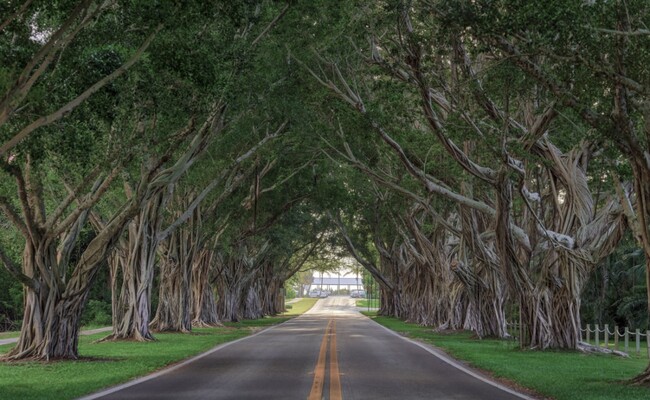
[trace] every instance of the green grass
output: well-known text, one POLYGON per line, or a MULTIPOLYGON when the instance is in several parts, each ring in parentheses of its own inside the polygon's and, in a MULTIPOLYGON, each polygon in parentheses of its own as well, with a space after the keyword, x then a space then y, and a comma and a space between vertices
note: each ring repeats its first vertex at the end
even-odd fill
POLYGON ((379 323, 403 335, 429 343, 443 350, 452 356, 486 372, 492 376, 514 382, 556 400, 612 400, 633 400, 650 399, 650 388, 626 385, 625 381, 640 373, 648 364, 648 358, 633 356, 628 359, 616 356, 596 354, 585 354, 573 351, 528 351, 520 350, 515 342, 510 341, 486 339, 480 340, 468 332, 450 333, 435 333, 429 328, 403 322, 393 318, 378 317, 372 312, 366 314, 379 323))
POLYGON ((360 300, 356 300, 356 305, 357 307, 368 308, 368 307, 373 308, 379 308, 380 304, 379 299, 358 299, 360 300))
MULTIPOLYGON (((5 332, 0 332, 0 339, 17 338, 21 332, 17 331, 7 331, 5 332)), ((87 330, 91 330, 105 327, 105 325, 96 325, 90 324, 92 325, 85 325, 81 327, 81 331, 87 330)))
MULTIPOLYGON (((648 359, 648 344, 646 338, 642 337, 640 341, 639 352, 637 356, 636 350, 636 339, 632 333, 629 337, 628 348, 628 354, 631 356, 636 356, 643 358, 648 359)), ((607 347, 608 349, 613 350, 625 351, 625 344, 623 338, 619 338, 618 349, 616 346, 613 338, 610 337, 606 347, 605 341, 601 333, 599 340, 599 346, 604 348, 607 347)), ((588 342, 589 343, 596 346, 596 342, 593 333, 588 342)))
POLYGON ((107 327, 105 326, 110 326, 110 324, 108 325, 101 325, 93 324, 89 324, 87 325, 82 325, 81 328, 82 331, 88 330, 92 330, 107 327))
MULTIPOLYGON (((268 317, 257 320, 227 323, 223 327, 213 328, 195 328, 191 334, 161 333, 155 335, 157 341, 148 343, 128 342, 113 342, 93 343, 107 334, 105 333, 79 337, 79 350, 81 359, 77 361, 33 362, 0 363, 0 399, 71 399, 142 376, 208 350, 219 344, 242 338, 265 327, 285 321, 309 309, 317 299, 306 299, 293 304, 291 312, 275 317, 268 317)), ((5 353, 12 348, 13 344, 0 346, 0 354, 5 353)))
POLYGON ((18 337, 19 335, 19 331, 9 331, 5 332, 1 332, 0 335, 0 339, 5 339, 18 337))
MULTIPOLYGON (((128 342, 91 343, 103 337, 106 333, 80 337, 79 351, 82 359, 78 361, 4 363, 0 364, 0 392, 3 398, 12 399, 64 399, 75 398, 85 394, 141 376, 188 357, 205 351, 219 344, 246 336, 252 331, 247 325, 242 327, 206 328, 195 329, 193 334, 156 334, 157 341, 148 343, 128 342)), ((0 351, 8 351, 11 346, 1 346, 0 351)))
POLYGON ((309 310, 319 299, 313 298, 304 298, 296 302, 291 304, 291 308, 281 315, 288 316, 295 316, 300 315, 309 310))

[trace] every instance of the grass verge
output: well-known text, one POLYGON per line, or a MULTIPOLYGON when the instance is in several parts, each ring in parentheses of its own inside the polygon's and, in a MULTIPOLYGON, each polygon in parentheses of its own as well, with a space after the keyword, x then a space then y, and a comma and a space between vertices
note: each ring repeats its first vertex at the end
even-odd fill
POLYGON ((430 328, 407 323, 393 318, 379 317, 374 312, 364 313, 379 323, 405 336, 431 344, 443 350, 455 358, 483 371, 497 379, 528 388, 545 396, 558 400, 576 400, 580 399, 599 400, 633 400, 650 399, 650 388, 626 385, 625 381, 640 373, 648 363, 648 358, 633 356, 627 359, 616 356, 596 354, 586 354, 574 351, 528 351, 520 350, 515 342, 510 341, 486 339, 478 340, 469 332, 437 333, 430 328))
POLYGON ((361 300, 356 300, 356 305, 357 307, 366 308, 379 308, 380 304, 379 299, 359 299, 361 300))
POLYGON ((316 298, 304 298, 291 304, 291 308, 288 308, 286 312, 280 315, 284 316, 291 317, 300 315, 312 308, 312 306, 319 300, 316 298))
MULTIPOLYGON (((279 323, 297 315, 302 310, 306 311, 314 303, 301 301, 293 304, 290 314, 236 323, 226 323, 223 327, 209 328, 195 328, 191 334, 164 333, 155 334, 157 341, 147 343, 131 342, 113 342, 93 343, 107 333, 79 337, 80 360, 72 361, 0 363, 0 399, 73 399, 150 373, 208 350, 220 344, 244 337, 265 327, 279 323)), ((0 354, 9 351, 14 345, 0 346, 0 354)))
MULTIPOLYGON (((20 333, 20 331, 7 331, 3 332, 0 332, 0 339, 4 339, 15 338, 19 337, 20 333)), ((85 325, 81 326, 81 331, 90 330, 91 330, 105 327, 105 325, 85 325)))
POLYGON ((7 331, 5 332, 1 332, 0 335, 0 339, 5 339, 14 338, 18 337, 20 332, 18 331, 7 331))

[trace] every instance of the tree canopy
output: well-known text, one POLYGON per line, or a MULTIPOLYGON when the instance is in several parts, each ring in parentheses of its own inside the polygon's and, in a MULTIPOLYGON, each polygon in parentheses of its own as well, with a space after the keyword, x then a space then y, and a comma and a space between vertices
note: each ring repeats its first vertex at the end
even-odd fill
MULTIPOLYGON (((516 318, 525 328, 519 339, 523 347, 585 349, 580 330, 586 318, 609 318, 640 328, 647 328, 650 303, 650 130, 648 122, 648 3, 640 0, 529 3, 521 0, 301 1, 223 1, 155 2, 127 0, 6 1, 0 7, 0 202, 1 316, 23 321, 19 345, 4 358, 76 358, 78 329, 89 300, 109 302, 113 331, 106 340, 153 340, 157 331, 189 332, 193 327, 278 313, 284 309, 283 285, 333 255, 351 255, 380 286, 382 313, 442 329, 469 329, 481 337, 508 337, 507 322, 516 318), (620 293, 602 285, 611 278, 620 283, 620 293), (98 280, 105 282, 104 295, 92 289, 98 280)), ((636 380, 648 383, 650 368, 636 380)))

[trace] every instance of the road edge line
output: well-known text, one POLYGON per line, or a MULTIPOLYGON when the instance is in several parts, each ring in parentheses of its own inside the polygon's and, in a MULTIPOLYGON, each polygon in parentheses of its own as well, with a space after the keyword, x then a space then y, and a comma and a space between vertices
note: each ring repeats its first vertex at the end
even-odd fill
POLYGON ((291 318, 278 324, 265 328, 260 331, 236 340, 220 344, 205 352, 192 357, 181 362, 168 367, 164 367, 162 370, 146 375, 113 387, 78 398, 75 400, 94 400, 138 384, 151 380, 180 368, 188 364, 218 351, 233 344, 255 337, 263 333, 276 328, 298 317, 291 318))
POLYGON ((391 334, 398 337, 423 349, 446 363, 471 376, 501 390, 525 400, 537 400, 537 399, 514 390, 479 373, 463 365, 459 362, 427 344, 410 339, 380 324, 362 313, 358 313, 362 316, 368 319, 391 334))

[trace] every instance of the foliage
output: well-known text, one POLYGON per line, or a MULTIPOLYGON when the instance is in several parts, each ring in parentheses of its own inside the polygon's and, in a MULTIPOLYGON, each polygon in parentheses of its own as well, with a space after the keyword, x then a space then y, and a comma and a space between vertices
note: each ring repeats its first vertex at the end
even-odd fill
POLYGON ((6 270, 0 268, 0 328, 6 322, 19 320, 22 316, 22 288, 20 284, 12 278, 6 270))
POLYGON ((111 322, 111 307, 110 303, 102 301, 91 299, 86 306, 83 316, 81 321, 82 325, 87 325, 110 326, 111 322))
POLYGON ((288 286, 285 285, 285 298, 287 299, 291 299, 296 298, 296 291, 293 286, 290 285, 288 286))
MULTIPOLYGON (((434 267, 459 258, 469 247, 458 232, 464 203, 428 192, 418 177, 404 169, 404 157, 430 181, 498 212, 497 186, 456 162, 430 125, 423 108, 421 84, 448 98, 450 106, 433 105, 445 128, 441 135, 453 141, 482 166, 501 173, 513 192, 507 221, 528 230, 534 251, 547 250, 548 243, 538 231, 538 225, 559 221, 556 228, 574 234, 577 212, 558 200, 568 184, 549 172, 555 164, 547 155, 535 153, 511 120, 520 121, 527 129, 546 108, 557 113, 536 139, 555 145, 563 162, 582 142, 590 145, 573 170, 586 174, 586 192, 598 210, 606 205, 620 181, 644 183, 628 153, 618 145, 615 105, 629 104, 628 127, 646 129, 645 91, 650 54, 644 41, 650 13, 646 0, 612 1, 548 1, 544 6, 520 0, 345 1, 280 3, 268 1, 158 2, 119 0, 100 13, 59 51, 23 98, 17 96, 6 123, 0 123, 0 140, 2 144, 31 122, 60 108, 125 63, 158 25, 163 27, 133 67, 64 115, 33 132, 0 161, 7 164, 0 173, 0 196, 6 208, 20 210, 19 184, 10 179, 9 164, 32 170, 43 186, 45 214, 50 215, 75 186, 97 168, 104 177, 114 168, 120 172, 91 210, 108 219, 123 207, 145 170, 158 160, 162 170, 172 165, 186 145, 179 132, 186 126, 199 127, 216 101, 225 103, 224 127, 173 189, 190 198, 223 173, 223 178, 203 202, 200 246, 216 253, 210 282, 224 276, 222 260, 246 261, 251 276, 264 265, 292 299, 292 284, 306 285, 313 271, 335 271, 339 257, 349 252, 343 236, 353 243, 361 258, 390 276, 385 249, 393 251, 394 280, 412 284, 443 280, 407 274, 424 272, 421 266, 404 268, 403 250, 416 241, 404 221, 417 213, 419 229, 428 240, 446 228, 445 239, 433 244, 443 260, 426 266, 434 267), (333 99, 331 86, 343 83, 361 99, 352 106, 333 99), (233 161, 277 128, 279 134, 243 163, 233 161), (534 219, 522 189, 535 191, 542 198, 534 219), (380 125, 404 151, 399 155, 377 132, 380 125), (622 82, 635 88, 623 103, 617 96, 622 82), (465 56, 479 76, 468 78, 460 62, 465 56), (430 207, 446 221, 444 226, 415 205, 430 207), (509 54, 502 40, 516 44, 523 55, 509 54), (478 93, 486 95, 501 114, 484 106, 478 93), (592 110, 599 123, 584 120, 584 107, 592 110), (532 73, 520 64, 524 59, 538 64, 532 73), (622 35, 620 29, 640 29, 634 34, 622 35), (278 16, 276 23, 266 32, 264 26, 278 16), (418 68, 407 68, 420 56, 418 68), (458 42, 467 54, 459 55, 458 42)), ((627 240, 594 269, 588 282, 570 282, 585 323, 608 323, 642 328, 649 326, 643 257, 627 240)), ((9 91, 22 69, 75 8, 75 1, 37 2, 0 34, 0 94, 9 91)), ((102 259, 81 322, 105 325, 111 311, 107 267, 102 259)), ((0 273, 0 315, 20 320, 23 291, 4 269, 0 273)), ((19 266, 24 242, 4 211, 0 216, 0 248, 19 266)), ((526 270, 541 298, 567 283, 566 277, 534 264, 526 270)), ((482 215, 477 233, 491 256, 501 251, 494 240, 497 218, 482 215)), ((95 235, 87 223, 80 233, 68 265, 69 273, 95 235)), ((364 285, 374 298, 380 298, 377 272, 364 272, 364 285)), ((509 261, 500 261, 496 283, 512 280, 509 261)), ((527 285, 511 285, 500 300, 514 304, 522 300, 512 289, 527 285)), ((182 211, 178 201, 162 210, 166 223, 182 211)), ((0 4, 0 15, 10 15, 21 3, 13 1, 0 4)), ((150 303, 157 306, 159 276, 154 277, 150 303)), ((468 274, 476 272, 484 260, 469 258, 468 274)), ((647 148, 649 138, 639 135, 637 148, 647 148)), ((512 251, 525 260, 526 248, 512 251)), ((76 205, 70 204, 63 211, 73 214, 76 205)), ((216 287, 217 297, 223 298, 224 287, 216 287)), ((268 287, 258 281, 244 285, 268 287)), ((521 304, 507 305, 518 313, 521 304)), ((627 215, 628 230, 634 219, 627 215)))
POLYGON ((647 301, 644 272, 645 260, 642 252, 629 241, 620 246, 617 251, 602 262, 595 270, 586 286, 582 299, 582 319, 585 324, 608 324, 612 326, 627 327, 631 330, 638 329, 644 331, 648 329, 647 301))

